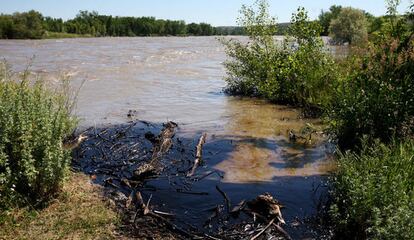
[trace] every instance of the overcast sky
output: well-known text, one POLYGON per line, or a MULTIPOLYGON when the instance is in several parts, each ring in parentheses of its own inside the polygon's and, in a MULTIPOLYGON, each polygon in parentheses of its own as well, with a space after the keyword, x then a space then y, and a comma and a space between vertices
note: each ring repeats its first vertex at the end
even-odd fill
MULTIPOLYGON (((33 9, 41 12, 44 16, 59 17, 66 19, 72 18, 81 10, 95 10, 102 14, 121 16, 153 16, 157 18, 184 20, 188 23, 193 22, 206 22, 216 26, 223 26, 236 25, 236 19, 240 8, 242 4, 251 5, 255 0, 0 0, 0 13, 12 13, 18 11, 27 11, 33 9)), ((317 18, 322 9, 326 10, 332 5, 350 6, 363 9, 375 15, 383 15, 386 11, 384 0, 282 0, 269 0, 272 15, 276 16, 279 22, 288 22, 292 13, 296 10, 298 6, 304 6, 309 12, 310 17, 313 19, 317 18)), ((410 0, 403 0, 399 10, 403 12, 407 10, 410 0)))

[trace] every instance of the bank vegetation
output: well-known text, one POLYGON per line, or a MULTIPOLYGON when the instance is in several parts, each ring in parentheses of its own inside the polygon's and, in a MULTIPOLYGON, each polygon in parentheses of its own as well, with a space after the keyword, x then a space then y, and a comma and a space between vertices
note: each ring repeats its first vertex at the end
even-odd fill
POLYGON ((248 42, 222 39, 229 59, 225 64, 227 72, 227 83, 226 92, 230 94, 263 98, 272 102, 301 107, 306 116, 319 116, 326 120, 328 127, 327 131, 338 146, 338 172, 332 176, 332 202, 329 213, 336 233, 336 238, 353 239, 414 239, 414 198, 413 185, 414 148, 413 144, 414 122, 414 47, 413 6, 405 14, 399 15, 396 9, 401 1, 391 0, 387 1, 387 16, 375 18, 363 11, 346 7, 334 6, 327 12, 321 14, 318 21, 312 21, 308 18, 306 10, 300 7, 293 16, 285 38, 277 41, 274 37, 277 25, 275 19, 269 15, 269 6, 266 0, 258 0, 254 6, 242 8, 239 23, 250 37, 248 42), (331 34, 334 43, 349 44, 349 54, 343 58, 330 55, 327 44, 323 44, 320 34, 331 34))

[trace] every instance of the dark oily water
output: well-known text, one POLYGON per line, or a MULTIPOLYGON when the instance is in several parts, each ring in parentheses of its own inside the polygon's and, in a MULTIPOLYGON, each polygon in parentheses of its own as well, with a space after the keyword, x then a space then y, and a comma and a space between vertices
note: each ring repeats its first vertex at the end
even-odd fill
MULTIPOLYGON (((179 152, 177 140, 188 150, 194 148, 201 133, 206 132, 208 137, 203 149, 204 164, 197 169, 196 175, 201 176, 212 171, 218 171, 200 181, 191 183, 190 191, 204 193, 200 195, 177 193, 183 183, 178 176, 176 185, 173 179, 164 174, 159 178, 147 181, 142 194, 146 200, 152 194, 153 202, 159 209, 176 214, 175 222, 187 228, 189 222, 193 227, 209 232, 218 226, 206 226, 205 222, 212 213, 207 210, 223 203, 223 197, 216 189, 217 184, 228 195, 233 205, 244 199, 250 200, 265 192, 272 193, 285 207, 282 212, 287 223, 286 229, 294 238, 317 237, 318 228, 304 220, 317 214, 320 199, 326 190, 323 183, 328 173, 335 168, 330 156, 333 147, 314 135, 310 144, 293 143, 288 140, 288 131, 294 129, 297 133, 307 122, 318 128, 319 120, 300 119, 298 110, 270 104, 260 100, 229 97, 221 93, 225 83, 222 79, 225 74, 222 63, 226 58, 224 50, 214 37, 191 37, 185 38, 161 37, 157 38, 101 38, 28 41, 0 41, 0 54, 18 71, 22 71, 34 55, 31 71, 41 74, 50 81, 57 81, 57 74, 69 75, 75 87, 86 81, 79 95, 76 113, 81 119, 83 128, 94 127, 110 124, 126 124, 128 120, 139 118, 156 124, 150 126, 139 124, 128 134, 131 145, 135 140, 148 150, 152 145, 142 137, 148 129, 156 135, 161 128, 159 124, 171 119, 179 124, 178 132, 174 138, 174 146, 168 158, 173 160, 184 161, 188 168, 194 161, 194 152, 183 154, 179 152), (134 134, 142 140, 134 139, 134 134), (126 116, 130 110, 130 119, 126 116)), ((98 164, 103 169, 105 160, 101 153, 95 153, 95 164, 81 164, 84 171, 98 175, 97 183, 110 176, 105 172, 96 172, 98 164)), ((131 160, 123 174, 128 174, 140 159, 131 160)), ((149 156, 142 155, 141 160, 149 156)))

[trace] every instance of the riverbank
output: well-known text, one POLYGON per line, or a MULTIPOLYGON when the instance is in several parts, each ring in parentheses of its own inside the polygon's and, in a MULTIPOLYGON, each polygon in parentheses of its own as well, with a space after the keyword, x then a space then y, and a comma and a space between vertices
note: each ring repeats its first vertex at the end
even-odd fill
POLYGON ((22 208, 11 209, 0 213, 0 239, 59 239, 123 239, 122 235, 118 234, 116 230, 120 221, 119 215, 113 210, 108 201, 103 196, 103 188, 91 183, 90 177, 80 173, 71 172, 64 184, 58 198, 52 200, 46 208, 40 209, 33 209, 29 206, 22 208))
MULTIPOLYGON (((225 85, 222 79, 224 73, 221 62, 225 60, 223 49, 213 37, 182 38, 172 37, 168 38, 99 38, 73 39, 62 41, 49 40, 41 41, 0 41, 0 49, 17 72, 33 54, 37 56, 29 70, 45 78, 46 82, 57 82, 58 69, 66 69, 74 88, 86 80, 78 96, 75 114, 81 119, 80 128, 96 127, 97 131, 103 126, 126 125, 137 118, 144 119, 158 127, 153 129, 138 124, 136 131, 143 127, 157 136, 162 123, 171 118, 180 125, 174 142, 183 140, 187 148, 185 157, 177 156, 175 160, 183 159, 188 167, 194 160, 192 154, 202 132, 208 135, 203 154, 205 164, 197 168, 196 174, 206 174, 210 171, 216 171, 222 174, 222 179, 215 173, 203 181, 195 182, 193 191, 208 192, 208 195, 191 195, 176 192, 176 186, 170 186, 166 177, 149 180, 149 185, 160 184, 161 188, 155 193, 150 186, 141 193, 146 203, 153 193, 151 204, 155 209, 180 215, 177 219, 185 219, 184 222, 196 222, 204 232, 203 224, 213 212, 206 210, 222 204, 223 197, 215 188, 216 183, 227 194, 233 207, 243 199, 250 200, 268 191, 286 206, 282 211, 287 227, 283 226, 292 236, 301 235, 308 225, 307 220, 317 212, 317 198, 325 188, 323 181, 333 165, 330 158, 331 144, 317 140, 322 128, 320 119, 304 119, 299 109, 276 105, 258 99, 231 97, 223 94, 222 89, 225 85), (298 135, 298 143, 289 142, 289 129, 298 135)), ((95 167, 105 171, 100 149, 93 148, 97 150, 95 167)), ((132 134, 122 140, 135 144, 137 135, 132 134)), ((113 146, 104 141, 102 146, 104 151, 113 146)), ((114 179, 114 184, 126 188, 114 179)), ((125 191, 124 195, 129 197, 130 191, 125 191)), ((141 143, 150 144, 145 138, 141 143)), ((124 174, 133 171, 125 169, 124 174)), ((155 224, 152 229, 161 228, 155 224)), ((89 175, 98 174, 84 171, 89 175)), ((152 233, 148 227, 147 235, 152 233)), ((171 154, 178 154, 178 149, 171 154)), ((110 190, 112 185, 105 185, 110 190)), ((86 144, 82 146, 89 151, 86 144)), ((125 163, 118 161, 115 165, 125 163)), ((306 236, 313 235, 307 231, 306 236)))
MULTIPOLYGON (((278 103, 290 104, 301 107, 305 110, 304 114, 316 114, 323 117, 329 125, 328 131, 338 147, 339 163, 338 171, 332 178, 333 204, 327 212, 331 216, 337 239, 413 239, 414 225, 410 217, 413 213, 411 180, 414 176, 411 168, 414 151, 411 144, 414 134, 414 105, 413 84, 414 38, 412 20, 413 12, 404 16, 397 16, 397 3, 387 2, 388 12, 391 16, 387 23, 392 28, 386 27, 380 29, 380 34, 369 37, 364 25, 366 21, 363 10, 348 8, 341 10, 338 19, 343 18, 361 26, 344 40, 353 44, 348 56, 338 60, 325 52, 323 48, 322 39, 318 36, 321 29, 317 22, 311 22, 305 9, 300 8, 293 14, 289 32, 294 39, 286 38, 283 44, 277 45, 273 40, 275 21, 270 15, 268 1, 258 0, 254 6, 242 8, 240 21, 246 29, 251 41, 223 40, 228 59, 224 64, 227 70, 226 83, 226 92, 233 95, 251 96, 258 97, 278 103), (356 22, 357 17, 348 17, 349 12, 359 17, 363 23, 356 22)), ((348 28, 339 21, 331 21, 331 30, 334 35, 336 26, 348 28)))

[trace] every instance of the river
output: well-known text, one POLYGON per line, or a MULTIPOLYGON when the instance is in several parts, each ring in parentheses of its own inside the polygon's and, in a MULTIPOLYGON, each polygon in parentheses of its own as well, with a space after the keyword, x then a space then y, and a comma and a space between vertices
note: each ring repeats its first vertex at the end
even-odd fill
MULTIPOLYGON (((301 119, 300 110, 272 104, 256 99, 246 99, 227 96, 223 93, 225 70, 222 64, 226 59, 224 49, 214 37, 146 37, 144 38, 101 38, 38 40, 0 40, 0 56, 8 61, 15 71, 22 71, 30 63, 30 71, 38 74, 49 81, 57 82, 61 75, 69 76, 75 89, 84 82, 79 94, 75 114, 80 117, 82 127, 122 123, 128 121, 127 113, 131 110, 137 118, 156 123, 165 122, 171 120, 180 124, 179 135, 194 138, 202 132, 208 132, 208 139, 214 146, 206 146, 212 151, 218 151, 217 156, 206 159, 208 165, 223 173, 223 188, 235 202, 244 198, 253 198, 260 193, 269 192, 275 195, 286 207, 284 211, 288 223, 299 219, 303 221, 317 212, 319 199, 323 193, 325 176, 335 168, 331 158, 332 146, 324 141, 318 140, 309 145, 291 143, 287 138, 288 131, 292 129, 297 131, 308 122, 319 127, 319 119, 301 119), (221 140, 231 142, 231 147, 220 152, 221 140)), ((307 232, 303 230, 295 237, 302 238, 311 236, 312 229, 307 232)))

